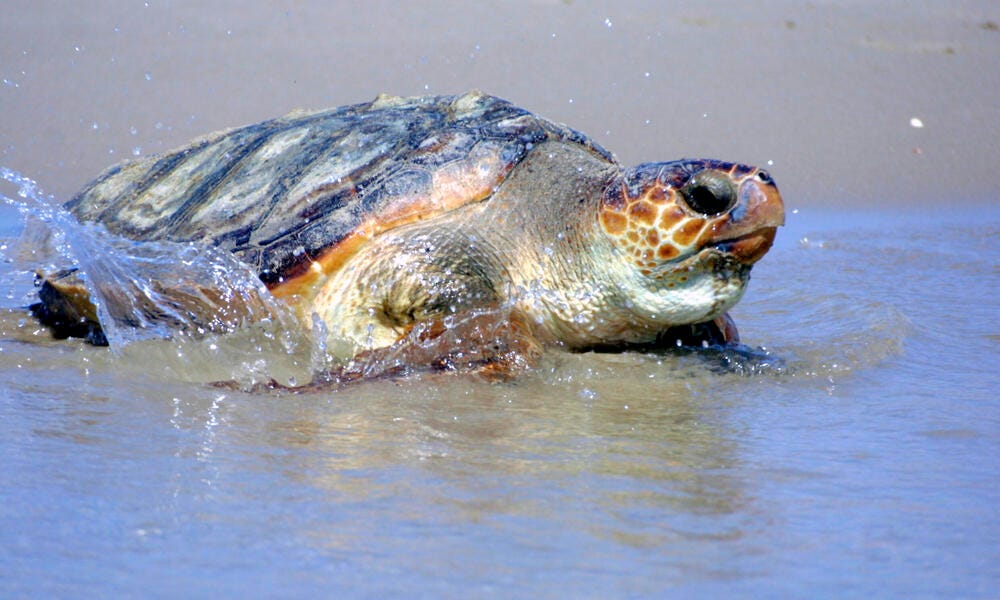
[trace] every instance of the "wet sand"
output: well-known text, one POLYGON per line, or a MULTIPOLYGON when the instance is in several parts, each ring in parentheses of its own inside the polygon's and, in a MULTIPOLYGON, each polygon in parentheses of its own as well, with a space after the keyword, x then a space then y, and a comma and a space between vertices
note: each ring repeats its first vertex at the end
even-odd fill
POLYGON ((167 150, 203 133, 273 117, 298 107, 315 108, 365 101, 382 92, 402 95, 455 93, 478 87, 590 134, 627 164, 692 156, 709 156, 771 166, 790 206, 959 203, 996 197, 1000 108, 1000 6, 993 2, 753 2, 601 2, 522 0, 499 3, 433 2, 422 3, 366 2, 339 8, 324 2, 239 3, 235 2, 64 2, 17 0, 5 3, 0 36, 0 163, 38 180, 45 189, 64 199, 105 167, 124 158, 167 150))

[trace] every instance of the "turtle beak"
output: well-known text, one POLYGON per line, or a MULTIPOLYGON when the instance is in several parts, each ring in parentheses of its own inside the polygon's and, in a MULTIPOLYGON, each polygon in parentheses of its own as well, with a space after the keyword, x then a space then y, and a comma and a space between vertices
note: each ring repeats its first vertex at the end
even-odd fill
POLYGON ((783 200, 771 177, 764 171, 758 170, 739 184, 738 199, 731 211, 711 226, 704 245, 711 245, 728 254, 747 266, 754 264, 769 250, 774 240, 777 228, 785 223, 783 200))

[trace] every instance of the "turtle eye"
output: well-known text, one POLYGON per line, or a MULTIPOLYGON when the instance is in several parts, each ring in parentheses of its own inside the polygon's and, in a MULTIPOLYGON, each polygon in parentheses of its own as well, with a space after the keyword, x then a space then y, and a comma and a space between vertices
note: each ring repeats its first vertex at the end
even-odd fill
POLYGON ((730 179, 720 172, 707 170, 696 174, 680 190, 687 205, 693 210, 707 216, 713 216, 721 214, 727 211, 735 205, 737 198, 736 190, 730 179))

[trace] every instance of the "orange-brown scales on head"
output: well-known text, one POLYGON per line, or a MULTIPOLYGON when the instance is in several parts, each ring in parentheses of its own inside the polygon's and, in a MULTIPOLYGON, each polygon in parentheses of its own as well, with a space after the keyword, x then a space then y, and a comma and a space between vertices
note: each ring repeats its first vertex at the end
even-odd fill
POLYGON ((741 263, 750 266, 766 253, 773 241, 777 226, 783 224, 783 209, 779 194, 769 174, 759 168, 707 159, 644 164, 626 171, 620 181, 606 189, 598 218, 604 229, 621 247, 643 274, 661 280, 669 273, 663 266, 676 263, 706 248, 716 247, 726 251, 741 263))

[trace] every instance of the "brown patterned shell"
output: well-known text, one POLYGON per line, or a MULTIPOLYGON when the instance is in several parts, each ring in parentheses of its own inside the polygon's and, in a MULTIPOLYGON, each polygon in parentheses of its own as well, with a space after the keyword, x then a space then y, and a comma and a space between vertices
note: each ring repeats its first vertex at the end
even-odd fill
POLYGON ((66 205, 80 220, 101 222, 112 232, 138 240, 198 241, 219 245, 257 268, 262 280, 271 287, 301 275, 332 254, 349 255, 357 245, 348 243, 410 222, 438 215, 468 203, 487 199, 534 146, 550 138, 581 146, 610 163, 614 158, 579 132, 546 120, 495 97, 472 91, 467 95, 406 98, 380 97, 372 102, 316 112, 296 112, 277 119, 209 135, 175 151, 111 167, 66 205))

